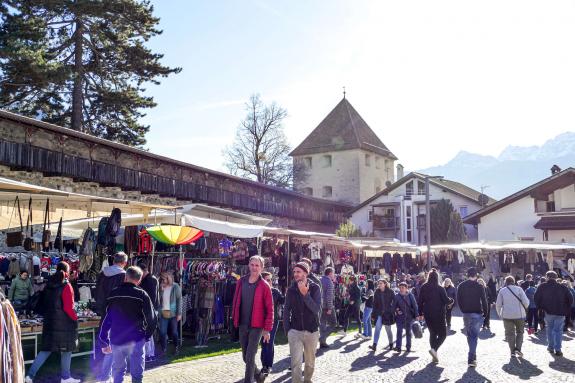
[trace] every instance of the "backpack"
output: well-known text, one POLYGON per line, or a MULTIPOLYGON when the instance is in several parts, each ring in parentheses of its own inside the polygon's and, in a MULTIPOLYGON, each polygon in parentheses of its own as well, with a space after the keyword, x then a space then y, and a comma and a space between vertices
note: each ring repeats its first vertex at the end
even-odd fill
POLYGON ((84 273, 88 271, 91 267, 93 262, 93 258, 95 249, 96 236, 92 228, 87 228, 84 232, 81 246, 80 251, 80 267, 79 271, 84 273))
POLYGON ((106 239, 106 230, 108 223, 108 217, 105 217, 101 218, 99 223, 98 225, 97 244, 100 245, 105 246, 107 242, 106 239))

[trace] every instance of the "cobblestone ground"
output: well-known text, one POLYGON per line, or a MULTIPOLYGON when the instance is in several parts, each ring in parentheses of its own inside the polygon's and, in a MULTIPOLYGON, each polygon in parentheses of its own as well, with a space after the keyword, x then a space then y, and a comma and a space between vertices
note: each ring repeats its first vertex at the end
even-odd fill
MULTIPOLYGON (((453 318, 453 330, 439 351, 440 364, 433 364, 429 355, 428 332, 424 332, 424 337, 413 341, 412 353, 399 353, 383 351, 383 345, 386 341, 385 331, 382 332, 382 343, 375 354, 368 348, 370 341, 358 341, 352 335, 331 337, 328 342, 333 346, 326 352, 320 352, 316 361, 316 367, 313 382, 406 382, 413 383, 444 382, 519 382, 530 380, 537 382, 575 382, 575 332, 565 333, 563 347, 564 357, 554 357, 547 352, 544 332, 538 336, 526 336, 523 348, 524 359, 510 359, 508 346, 503 340, 503 326, 500 320, 492 320, 493 337, 486 333, 482 333, 477 352, 478 358, 478 367, 474 369, 467 367, 467 348, 466 337, 459 331, 463 327, 461 318, 453 318)), ((241 382, 243 375, 243 362, 239 353, 194 361, 169 365, 146 371, 144 382, 188 383, 193 382, 241 382)), ((291 380, 287 368, 289 364, 288 350, 287 346, 276 346, 276 354, 274 370, 265 382, 287 382, 291 380)))

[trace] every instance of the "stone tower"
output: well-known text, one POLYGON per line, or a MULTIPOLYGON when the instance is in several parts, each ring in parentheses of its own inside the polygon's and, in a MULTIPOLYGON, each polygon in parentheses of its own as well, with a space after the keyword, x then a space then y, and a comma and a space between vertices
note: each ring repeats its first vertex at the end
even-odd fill
POLYGON ((357 204, 362 202, 386 187, 386 181, 394 182, 394 172, 396 157, 382 142, 344 96, 344 97, 319 125, 290 154, 294 164, 294 186, 297 191, 315 197, 357 204))

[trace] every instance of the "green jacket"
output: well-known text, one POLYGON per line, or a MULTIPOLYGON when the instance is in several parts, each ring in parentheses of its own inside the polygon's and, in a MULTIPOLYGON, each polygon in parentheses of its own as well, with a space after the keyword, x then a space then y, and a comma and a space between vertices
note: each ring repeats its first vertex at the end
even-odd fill
MULTIPOLYGON (((172 314, 172 317, 182 315, 182 294, 180 286, 176 283, 173 283, 170 295, 170 310, 172 314)), ((163 290, 160 286, 160 312, 163 307, 163 290)))
POLYGON ((27 300, 33 295, 34 291, 30 277, 25 280, 23 280, 20 276, 16 276, 12 281, 9 291, 8 298, 10 301, 21 300, 27 300))

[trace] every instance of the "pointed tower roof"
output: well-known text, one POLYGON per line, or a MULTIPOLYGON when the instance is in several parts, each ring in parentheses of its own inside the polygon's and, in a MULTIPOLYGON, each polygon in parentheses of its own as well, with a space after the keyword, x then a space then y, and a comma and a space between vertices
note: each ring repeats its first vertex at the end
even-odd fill
POLYGON ((345 97, 337 105, 312 132, 306 137, 304 141, 291 152, 289 156, 298 156, 326 152, 347 150, 354 149, 362 149, 395 159, 397 158, 383 143, 353 107, 345 97))

